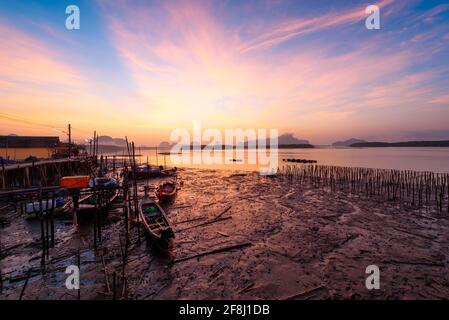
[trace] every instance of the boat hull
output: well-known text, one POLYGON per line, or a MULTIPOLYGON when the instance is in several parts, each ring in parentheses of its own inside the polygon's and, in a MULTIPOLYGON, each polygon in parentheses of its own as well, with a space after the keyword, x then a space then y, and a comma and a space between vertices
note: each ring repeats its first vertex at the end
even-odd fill
POLYGON ((173 248, 173 244, 174 234, 167 218, 164 211, 157 202, 152 199, 142 199, 139 204, 139 222, 149 237, 153 242, 158 249, 163 253, 167 253, 171 252, 173 248))

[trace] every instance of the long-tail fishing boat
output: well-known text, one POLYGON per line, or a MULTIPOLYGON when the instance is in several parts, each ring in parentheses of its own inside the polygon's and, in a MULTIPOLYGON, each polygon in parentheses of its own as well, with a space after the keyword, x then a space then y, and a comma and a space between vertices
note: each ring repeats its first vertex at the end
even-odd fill
POLYGON ((140 200, 139 207, 139 221, 150 238, 154 240, 154 242, 158 249, 164 253, 169 253, 173 248, 173 240, 175 236, 172 228, 166 216, 164 211, 160 205, 152 198, 146 197, 140 200))
POLYGON ((175 196, 177 191, 176 180, 172 179, 164 179, 158 186, 156 190, 156 194, 160 201, 167 201, 171 200, 175 196))
POLYGON ((142 179, 146 179, 160 176, 163 169, 163 167, 161 166, 142 165, 136 167, 134 172, 136 179, 140 180, 142 179))
POLYGON ((79 211, 92 211, 98 208, 103 205, 108 205, 114 201, 118 195, 118 191, 117 189, 118 183, 116 179, 107 177, 98 177, 93 179, 89 182, 89 186, 91 189, 87 195, 79 199, 79 211), (98 195, 100 191, 104 192, 106 200, 103 204, 99 202, 99 195, 98 195))

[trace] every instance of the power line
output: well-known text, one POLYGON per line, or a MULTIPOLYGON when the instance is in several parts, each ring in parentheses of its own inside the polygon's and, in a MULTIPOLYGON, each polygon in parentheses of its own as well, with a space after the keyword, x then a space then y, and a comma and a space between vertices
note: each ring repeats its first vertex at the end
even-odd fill
MULTIPOLYGON (((32 120, 27 119, 20 117, 7 115, 5 114, 0 114, 0 119, 16 122, 28 125, 32 125, 34 127, 27 127, 30 128, 37 127, 35 126, 41 127, 48 128, 63 134, 67 134, 66 129, 64 126, 56 126, 46 123, 39 122, 32 120)), ((92 135, 92 132, 85 130, 81 129, 77 129, 75 128, 76 131, 81 132, 84 134, 87 134, 92 135)), ((74 129, 72 126, 72 130, 74 129)))
POLYGON ((7 120, 21 123, 31 125, 49 128, 56 130, 61 130, 62 128, 63 127, 52 126, 54 125, 46 124, 42 123, 31 120, 26 119, 15 116, 6 115, 4 114, 0 114, 0 118, 7 120))

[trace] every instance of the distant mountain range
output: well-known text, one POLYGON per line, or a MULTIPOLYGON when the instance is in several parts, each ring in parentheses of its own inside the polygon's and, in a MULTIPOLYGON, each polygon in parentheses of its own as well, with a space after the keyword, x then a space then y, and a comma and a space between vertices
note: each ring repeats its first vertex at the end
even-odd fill
POLYGON ((98 137, 98 143, 102 145, 108 145, 113 146, 126 147, 126 140, 121 138, 113 138, 109 136, 105 135, 98 137))
POLYGON ((347 147, 357 143, 366 143, 367 141, 359 139, 353 138, 343 141, 338 141, 333 143, 332 146, 337 147, 347 147))
MULTIPOLYGON (((313 148, 314 146, 310 144, 309 140, 295 138, 293 133, 286 133, 278 136, 278 148, 313 148)), ((164 141, 159 144, 159 149, 169 149, 176 144, 170 142, 164 141)), ((241 142, 236 145, 241 148, 241 147, 248 148, 248 145, 257 145, 257 141, 251 140, 252 141, 241 142)), ((220 148, 224 149, 226 145, 216 144, 216 149, 220 148)), ((270 139, 266 139, 266 146, 269 147, 270 143, 270 139)), ((202 150, 207 145, 203 142, 201 145, 202 150)), ((191 146, 194 145, 192 141, 191 146)), ((200 142, 195 142, 198 144, 200 142)))
POLYGON ((449 147, 449 140, 425 141, 416 141, 394 142, 370 142, 360 139, 352 138, 345 141, 338 141, 333 143, 332 146, 337 147, 397 147, 449 147))
POLYGON ((449 140, 443 140, 441 141, 417 141, 395 142, 391 143, 385 142, 367 142, 355 143, 349 146, 354 147, 449 147, 449 140))
POLYGON ((278 138, 278 144, 281 145, 307 145, 311 143, 307 140, 303 139, 299 139, 293 136, 295 135, 291 133, 286 133, 281 135, 278 138))

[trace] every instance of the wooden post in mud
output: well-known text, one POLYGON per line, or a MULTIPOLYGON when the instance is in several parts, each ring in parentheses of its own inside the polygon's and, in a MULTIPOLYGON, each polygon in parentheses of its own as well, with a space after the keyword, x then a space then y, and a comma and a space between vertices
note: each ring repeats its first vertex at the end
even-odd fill
POLYGON ((117 282, 116 284, 117 276, 115 270, 113 273, 113 300, 116 300, 116 290, 117 282))
POLYGON ((132 205, 132 197, 131 190, 128 189, 127 191, 128 195, 128 207, 129 217, 132 217, 133 212, 132 205))
POLYGON ((42 251, 41 262, 41 266, 44 266, 45 262, 46 250, 45 231, 44 224, 43 212, 42 193, 42 188, 40 185, 38 194, 39 212, 40 223, 41 231, 41 235, 42 251))
POLYGON ((97 142, 96 135, 96 131, 94 131, 93 142, 93 155, 95 158, 96 154, 96 140, 97 142))
MULTIPOLYGON (((3 283, 2 272, 1 263, 0 266, 0 294, 2 294, 3 290, 3 283)), ((2 249, 1 234, 0 237, 0 258, 2 255, 2 249)))
POLYGON ((103 198, 103 192, 101 189, 98 193, 98 190, 96 194, 97 196, 98 207, 97 214, 97 226, 98 238, 100 245, 102 241, 101 231, 102 217, 104 207, 103 198))
POLYGON ((56 201, 55 197, 55 193, 52 193, 52 199, 51 216, 50 215, 51 223, 51 246, 54 247, 55 245, 55 232, 54 223, 55 207, 56 201))
POLYGON ((98 205, 96 195, 96 191, 94 191, 94 196, 95 202, 94 204, 95 208, 94 219, 93 231, 94 241, 94 247, 95 253, 97 250, 97 221, 98 209, 98 205))
MULTIPOLYGON (((139 245, 141 241, 140 232, 140 225, 138 207, 138 197, 137 178, 135 174, 134 174, 133 178, 134 194, 134 207, 135 215, 137 222, 138 243, 139 245)), ((135 146, 133 141, 132 144, 132 155, 134 168, 134 172, 136 172, 136 168, 135 151, 135 146)))
POLYGON ((125 228, 125 234, 126 248, 129 244, 129 220, 128 201, 129 201, 128 196, 128 187, 127 183, 125 183, 123 193, 123 207, 125 222, 124 220, 125 228))
POLYGON ((127 246, 126 241, 124 246, 122 243, 122 239, 120 234, 119 236, 119 240, 121 253, 122 261, 121 276, 122 286, 121 297, 126 297, 126 270, 127 252, 127 246))
POLYGON ((49 234, 50 232, 49 227, 49 211, 50 213, 49 206, 49 195, 47 192, 45 203, 45 216, 44 214, 45 220, 45 239, 46 253, 46 257, 49 258, 50 237, 49 234))
MULTIPOLYGON (((78 248, 77 260, 77 264, 79 272, 81 269, 81 264, 80 251, 78 248)), ((77 291, 77 300, 80 300, 81 298, 81 284, 79 280, 79 287, 77 291)))
POLYGON ((98 162, 99 147, 99 137, 97 134, 96 141, 96 152, 97 160, 98 162))
POLYGON ((18 300, 22 300, 24 294, 29 281, 29 279, 31 275, 31 269, 29 269, 27 275, 27 277, 23 286, 18 300))
MULTIPOLYGON (((446 174, 444 178, 445 184, 447 191, 447 210, 449 214, 449 174, 446 174)), ((444 188, 443 187, 443 196, 445 192, 444 188)))
POLYGON ((96 207, 96 213, 95 215, 97 230, 96 229, 98 239, 98 243, 101 244, 101 234, 100 217, 102 209, 101 197, 100 193, 102 192, 95 191, 95 197, 97 206, 96 207))
POLYGON ((94 249, 95 253, 97 250, 97 239, 96 222, 96 214, 95 212, 94 222, 93 229, 93 233, 94 249))
POLYGON ((5 165, 3 160, 1 164, 2 166, 2 188, 4 189, 6 188, 6 184, 5 165))
POLYGON ((100 158, 99 174, 101 177, 103 174, 103 155, 101 155, 100 158))

